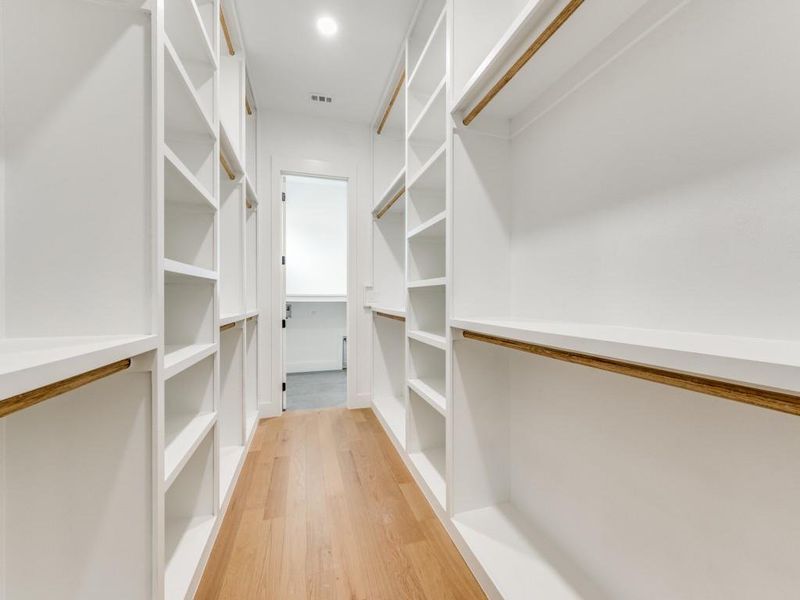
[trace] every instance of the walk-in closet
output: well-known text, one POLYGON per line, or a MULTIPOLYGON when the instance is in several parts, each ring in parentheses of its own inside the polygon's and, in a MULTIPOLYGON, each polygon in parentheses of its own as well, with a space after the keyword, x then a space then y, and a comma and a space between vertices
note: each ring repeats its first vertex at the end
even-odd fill
POLYGON ((0 0, 0 600, 300 600, 322 598, 461 600, 796 600, 800 595, 800 468, 800 232, 800 4, 790 0, 404 0, 288 2, 273 0, 0 0))

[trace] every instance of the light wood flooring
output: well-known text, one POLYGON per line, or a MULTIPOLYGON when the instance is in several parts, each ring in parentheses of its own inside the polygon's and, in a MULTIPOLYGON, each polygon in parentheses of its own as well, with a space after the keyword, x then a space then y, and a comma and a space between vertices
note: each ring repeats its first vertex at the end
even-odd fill
POLYGON ((237 600, 262 599, 297 600, 318 599, 391 600, 411 599, 450 600, 485 599, 482 591, 370 409, 331 409, 288 413, 260 423, 196 596, 200 600, 224 599, 237 600))

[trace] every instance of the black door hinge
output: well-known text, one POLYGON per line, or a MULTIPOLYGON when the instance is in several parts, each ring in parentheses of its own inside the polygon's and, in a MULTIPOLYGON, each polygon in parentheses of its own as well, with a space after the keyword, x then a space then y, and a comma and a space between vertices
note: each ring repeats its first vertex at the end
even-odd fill
POLYGON ((282 385, 282 391, 285 392, 286 390, 286 382, 283 382, 282 385))
POLYGON ((282 328, 286 328, 286 319, 282 319, 282 328))
POLYGON ((282 201, 286 202, 286 196, 285 192, 282 192, 282 201))
POLYGON ((282 256, 282 263, 280 264, 285 265, 286 263, 286 256, 282 256))

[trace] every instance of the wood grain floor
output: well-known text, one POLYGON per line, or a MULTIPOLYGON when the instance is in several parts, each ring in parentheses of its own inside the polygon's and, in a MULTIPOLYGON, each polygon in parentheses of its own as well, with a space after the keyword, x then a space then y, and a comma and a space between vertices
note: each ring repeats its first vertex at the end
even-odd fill
POLYGON ((331 409, 290 413, 260 423, 196 596, 199 600, 310 599, 399 600, 406 599, 457 600, 485 599, 482 591, 371 411, 331 409))

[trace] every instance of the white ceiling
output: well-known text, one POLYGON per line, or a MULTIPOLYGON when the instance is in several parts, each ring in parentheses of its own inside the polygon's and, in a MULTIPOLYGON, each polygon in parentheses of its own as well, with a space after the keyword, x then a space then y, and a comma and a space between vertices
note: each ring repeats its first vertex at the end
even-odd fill
POLYGON ((339 118, 351 121, 368 123, 375 115, 399 53, 401 44, 417 5, 417 0, 235 0, 246 46, 249 75, 261 109, 270 108, 298 113, 339 118), (332 38, 323 38, 316 30, 316 20, 324 14, 333 17, 339 25, 338 33, 332 38), (315 105, 309 98, 310 91, 333 97, 332 104, 315 105))

